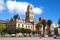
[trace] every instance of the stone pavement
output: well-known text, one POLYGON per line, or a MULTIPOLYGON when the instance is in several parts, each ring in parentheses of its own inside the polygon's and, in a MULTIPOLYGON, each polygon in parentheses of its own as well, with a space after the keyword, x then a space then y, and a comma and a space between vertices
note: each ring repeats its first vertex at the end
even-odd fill
POLYGON ((2 37, 4 38, 0 37, 0 40, 60 40, 60 39, 55 39, 52 37, 45 38, 41 37, 43 38, 35 37, 2 37))

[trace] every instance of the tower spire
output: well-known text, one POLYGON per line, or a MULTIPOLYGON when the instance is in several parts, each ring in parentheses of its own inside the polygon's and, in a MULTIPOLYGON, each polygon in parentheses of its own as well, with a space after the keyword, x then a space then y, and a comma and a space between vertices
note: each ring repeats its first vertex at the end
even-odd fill
POLYGON ((33 7, 29 4, 28 3, 26 15, 25 21, 26 19, 26 22, 34 20, 34 16, 32 8, 33 7))
POLYGON ((32 7, 31 4, 28 4, 27 9, 28 12, 30 8, 32 11, 32 7))

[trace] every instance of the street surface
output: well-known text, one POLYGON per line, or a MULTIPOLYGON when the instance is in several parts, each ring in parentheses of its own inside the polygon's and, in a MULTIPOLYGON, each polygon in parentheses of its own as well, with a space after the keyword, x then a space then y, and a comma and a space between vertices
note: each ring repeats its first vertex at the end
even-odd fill
POLYGON ((0 37, 0 40, 60 40, 60 39, 55 39, 52 37, 44 38, 43 36, 42 38, 36 37, 0 37))

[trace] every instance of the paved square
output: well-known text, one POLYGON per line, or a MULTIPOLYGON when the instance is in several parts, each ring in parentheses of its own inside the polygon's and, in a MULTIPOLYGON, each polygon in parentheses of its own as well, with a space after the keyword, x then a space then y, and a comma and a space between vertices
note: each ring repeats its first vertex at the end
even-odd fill
POLYGON ((45 38, 41 37, 43 38, 35 37, 2 37, 4 38, 0 37, 0 40, 60 40, 60 39, 55 39, 52 37, 45 38))

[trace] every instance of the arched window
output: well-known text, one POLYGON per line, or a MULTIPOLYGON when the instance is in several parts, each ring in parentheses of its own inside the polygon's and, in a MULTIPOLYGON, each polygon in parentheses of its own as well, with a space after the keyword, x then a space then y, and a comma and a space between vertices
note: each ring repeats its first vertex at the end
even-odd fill
POLYGON ((32 29, 32 26, 31 27, 32 29))
POLYGON ((23 25, 22 23, 22 27, 23 29, 23 25))
POLYGON ((26 27, 27 29, 27 26, 26 27))
POLYGON ((30 28, 30 26, 27 27, 30 28))

